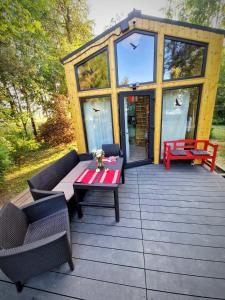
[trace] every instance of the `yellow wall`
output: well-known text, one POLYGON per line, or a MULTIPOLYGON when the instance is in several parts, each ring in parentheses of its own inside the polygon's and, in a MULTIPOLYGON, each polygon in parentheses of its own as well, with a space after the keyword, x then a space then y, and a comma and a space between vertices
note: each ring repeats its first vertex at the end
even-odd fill
MULTIPOLYGON (((134 18, 136 22, 134 27, 133 20, 129 21, 130 29, 139 29, 157 33, 157 66, 156 83, 140 85, 137 89, 138 91, 145 90, 155 89, 156 98, 155 101, 155 121, 154 144, 154 163, 159 163, 160 147, 161 121, 162 93, 163 88, 203 84, 197 132, 197 138, 208 139, 209 137, 212 120, 216 94, 223 43, 223 35, 217 33, 186 27, 168 24, 150 20, 134 18), (162 82, 163 64, 163 48, 165 35, 178 37, 208 43, 208 48, 205 75, 204 77, 199 78, 162 82)), ((121 36, 112 36, 112 32, 97 41, 89 47, 65 61, 65 70, 71 106, 71 110, 74 124, 79 152, 86 152, 86 148, 84 134, 79 98, 109 94, 111 94, 113 114, 114 134, 114 139, 116 143, 120 143, 118 108, 118 93, 124 91, 133 91, 128 87, 116 87, 116 71, 115 62, 114 41, 124 35, 120 33, 120 28, 117 28, 114 33, 121 36), (111 87, 106 89, 83 91, 78 91, 75 78, 74 65, 81 61, 105 46, 108 46, 111 87)))

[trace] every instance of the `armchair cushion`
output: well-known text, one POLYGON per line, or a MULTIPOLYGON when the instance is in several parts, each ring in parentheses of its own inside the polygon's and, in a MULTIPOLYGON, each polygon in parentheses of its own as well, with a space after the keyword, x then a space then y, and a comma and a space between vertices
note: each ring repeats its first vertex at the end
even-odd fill
POLYGON ((63 193, 58 192, 58 194, 49 196, 42 199, 41 200, 30 203, 22 207, 23 212, 25 213, 29 221, 29 223, 32 223, 38 220, 42 219, 58 212, 62 210, 67 209, 67 206, 65 197, 63 193))
POLYGON ((16 247, 22 245, 27 231, 28 225, 28 221, 25 213, 17 207, 11 203, 8 203, 1 209, 0 214, 0 249, 6 249, 16 247))
POLYGON ((68 236, 68 240, 70 240, 70 236, 69 231, 70 229, 69 224, 68 211, 69 210, 65 209, 59 212, 52 215, 36 221, 32 223, 28 226, 28 229, 25 237, 24 244, 32 243, 51 236, 56 234, 60 232, 66 231, 68 236))

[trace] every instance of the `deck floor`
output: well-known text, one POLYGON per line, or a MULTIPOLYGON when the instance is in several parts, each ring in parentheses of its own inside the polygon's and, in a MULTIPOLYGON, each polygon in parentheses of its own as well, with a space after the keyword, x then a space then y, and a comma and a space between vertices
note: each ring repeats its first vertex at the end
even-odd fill
MULTIPOLYGON (((88 207, 84 209, 84 216, 80 221, 75 216, 71 224, 75 269, 71 274, 67 264, 28 281, 22 293, 17 295, 15 288, 4 275, 0 272, 0 299, 49 299, 53 300, 79 299, 102 300, 110 299, 129 300, 174 300, 225 299, 225 180, 221 176, 212 174, 200 166, 173 166, 168 173, 163 166, 150 165, 126 170, 126 183, 119 189, 121 219, 119 223, 115 223, 114 210, 88 207)), ((112 201, 112 194, 107 192, 87 192, 87 201, 95 200, 108 202, 112 201)))

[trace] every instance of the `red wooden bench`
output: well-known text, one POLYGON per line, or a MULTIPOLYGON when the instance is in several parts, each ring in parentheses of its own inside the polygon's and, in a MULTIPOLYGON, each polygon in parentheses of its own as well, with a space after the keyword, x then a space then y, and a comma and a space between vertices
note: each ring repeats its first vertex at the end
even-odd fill
POLYGON ((210 168, 211 172, 214 170, 218 146, 219 145, 210 143, 209 140, 200 140, 185 139, 185 140, 164 141, 164 149, 163 162, 167 170, 171 169, 170 168, 170 161, 173 160, 190 160, 201 159, 202 163, 202 164, 207 163, 211 160, 211 166, 210 168), (208 152, 209 148, 210 146, 212 150, 213 151, 208 152))

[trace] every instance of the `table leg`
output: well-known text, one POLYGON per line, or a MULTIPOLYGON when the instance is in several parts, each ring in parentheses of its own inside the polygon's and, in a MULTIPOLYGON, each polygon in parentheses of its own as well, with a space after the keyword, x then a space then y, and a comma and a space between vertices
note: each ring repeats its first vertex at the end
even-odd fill
POLYGON ((122 184, 126 183, 125 182, 125 175, 124 166, 122 169, 122 184))
POLYGON ((75 202, 75 203, 78 215, 78 218, 82 218, 83 216, 81 205, 79 203, 80 199, 79 198, 79 191, 75 189, 74 188, 75 202))
POLYGON ((118 193, 118 189, 116 190, 114 190, 114 198, 115 212, 116 222, 119 222, 120 218, 119 213, 119 202, 118 193))

